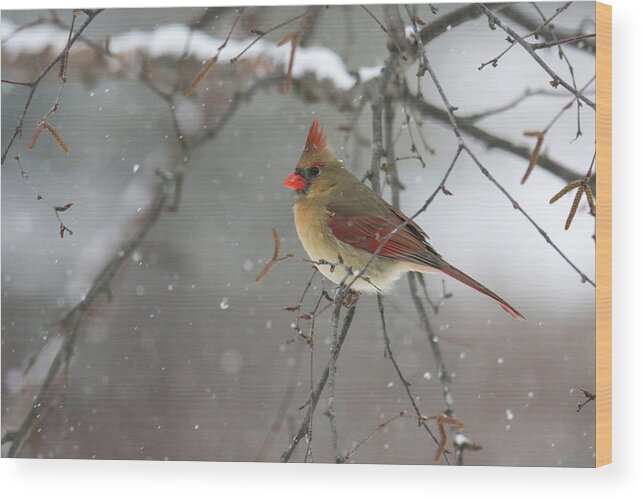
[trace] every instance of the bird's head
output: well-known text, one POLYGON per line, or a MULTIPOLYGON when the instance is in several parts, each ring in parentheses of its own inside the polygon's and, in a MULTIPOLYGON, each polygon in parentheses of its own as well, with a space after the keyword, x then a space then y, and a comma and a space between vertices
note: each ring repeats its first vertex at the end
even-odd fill
POLYGON ((307 137, 305 146, 295 169, 283 181, 284 186, 297 192, 299 196, 314 197, 319 197, 329 193, 336 186, 340 184, 343 177, 350 174, 344 169, 342 162, 338 160, 328 146, 326 136, 319 120, 315 119, 310 127, 307 137))

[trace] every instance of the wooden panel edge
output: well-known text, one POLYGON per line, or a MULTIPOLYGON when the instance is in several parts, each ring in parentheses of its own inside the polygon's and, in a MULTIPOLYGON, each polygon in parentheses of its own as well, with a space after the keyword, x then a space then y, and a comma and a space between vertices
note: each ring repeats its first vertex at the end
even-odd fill
POLYGON ((596 302, 596 466, 602 466, 612 462, 612 273, 612 6, 596 2, 596 19, 597 33, 596 44, 597 104, 596 123, 597 159, 596 174, 597 178, 596 187, 597 206, 596 229, 596 277, 597 281, 596 302))

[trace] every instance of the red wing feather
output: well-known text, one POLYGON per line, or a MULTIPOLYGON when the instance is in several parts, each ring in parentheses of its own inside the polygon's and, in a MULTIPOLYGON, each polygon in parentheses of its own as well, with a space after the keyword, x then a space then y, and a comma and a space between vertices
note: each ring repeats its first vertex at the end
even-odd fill
MULTIPOLYGON (((400 217, 397 213, 393 212, 399 220, 391 220, 371 215, 345 215, 331 214, 329 221, 329 226, 334 236, 345 243, 371 253, 376 252, 385 237, 395 230, 405 219, 400 217)), ((438 267, 441 259, 426 241, 426 236, 416 223, 411 222, 403 227, 384 243, 378 255, 438 267)))
MULTIPOLYGON (((519 312, 497 295, 477 281, 458 269, 445 262, 442 258, 429 244, 426 235, 418 225, 411 221, 385 242, 379 253, 382 256, 430 266, 436 268, 494 300, 507 312, 515 318, 521 320, 525 319, 519 312)), ((396 217, 391 219, 370 215, 340 215, 331 212, 329 220, 329 226, 334 236, 345 243, 370 253, 377 251, 383 239, 397 228, 405 219, 402 213, 392 208, 391 214, 396 217)))

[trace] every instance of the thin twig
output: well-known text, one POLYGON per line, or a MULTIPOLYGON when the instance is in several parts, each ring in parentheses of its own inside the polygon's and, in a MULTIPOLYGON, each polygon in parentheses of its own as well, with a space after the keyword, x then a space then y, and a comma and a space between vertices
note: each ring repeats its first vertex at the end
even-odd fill
MULTIPOLYGON (((506 139, 490 133, 483 129, 467 121, 467 117, 462 118, 456 118, 460 130, 470 136, 481 142, 488 148, 495 148, 503 150, 528 161, 532 152, 530 148, 516 144, 506 139)), ((403 99, 422 113, 443 123, 451 124, 449 113, 443 109, 432 104, 413 95, 405 89, 402 95, 403 99)), ((545 154, 540 154, 538 161, 538 165, 542 168, 559 177, 564 181, 569 182, 577 178, 577 173, 573 170, 553 159, 545 154)))
MULTIPOLYGON (((570 109, 574 102, 578 102, 578 98, 574 97, 562 107, 559 111, 541 131, 527 131, 523 133, 524 136, 537 138, 536 145, 532 151, 528 166, 521 180, 521 184, 524 184, 528 179, 535 166, 539 162, 540 154, 546 134, 568 109, 570 109)), ((578 91, 582 94, 596 79, 596 74, 578 91)), ((580 121, 578 121, 578 131, 576 137, 577 139, 580 135, 580 121)))
POLYGON ((404 5, 406 11, 411 21, 412 27, 414 32, 416 44, 418 51, 418 60, 419 62, 417 74, 418 82, 418 92, 420 88, 419 83, 420 79, 426 71, 426 55, 422 47, 423 46, 420 33, 417 26, 416 17, 412 13, 408 5, 404 5))
MULTIPOLYGON (((392 349, 391 344, 386 325, 383 301, 383 297, 378 294, 377 298, 385 347, 385 351, 386 357, 390 359, 393 366, 415 412, 418 418, 418 424, 424 428, 436 445, 440 445, 438 439, 428 425, 417 404, 415 396, 412 393, 410 389, 410 384, 406 379, 401 370, 397 362, 392 349)), ((448 458, 445 453, 444 457, 447 464, 450 464, 448 458)))
MULTIPOLYGON (((418 293, 415 277, 415 273, 409 273, 408 278, 410 293, 415 307, 428 340, 437 368, 437 376, 441 383, 445 409, 444 414, 450 417, 454 415, 454 407, 453 396, 451 390, 451 377, 447 369, 437 336, 434 331, 423 303, 418 293)), ((453 435, 456 459, 456 464, 463 465, 463 447, 458 443, 463 440, 460 436, 461 432, 460 427, 453 427, 453 435)))
POLYGON ((253 46, 261 39, 267 35, 290 23, 307 15, 309 10, 307 8, 306 11, 298 15, 284 21, 269 29, 265 31, 262 31, 255 29, 251 31, 257 35, 255 39, 248 45, 238 54, 230 60, 231 63, 235 63, 253 46))
MULTIPOLYGON (((335 382, 337 370, 336 359, 337 361, 338 335, 339 324, 342 302, 338 299, 331 317, 331 342, 329 366, 328 391, 328 398, 327 413, 330 423, 332 447, 336 463, 342 463, 342 457, 339 452, 338 439, 338 435, 336 423, 335 400, 335 382)), ((338 287, 336 297, 336 299, 340 291, 338 287)))
POLYGON ((524 40, 510 27, 503 22, 484 4, 477 4, 480 9, 488 18, 494 26, 498 26, 502 29, 522 46, 533 59, 549 74, 552 79, 551 84, 555 87, 560 85, 584 102, 593 109, 596 110, 596 104, 588 98, 578 93, 573 86, 561 77, 539 56, 529 43, 524 40))
POLYGON ((366 443, 377 434, 381 432, 393 422, 399 419, 405 417, 409 417, 404 410, 397 415, 392 417, 380 424, 373 430, 353 446, 342 458, 344 462, 350 460, 353 455, 366 443))
MULTIPOLYGON (((316 407, 322 392, 328 380, 330 367, 328 364, 319 380, 308 405, 307 414, 302 422, 298 431, 289 445, 288 449, 281 455, 280 462, 288 462, 299 443, 308 433, 316 407)), ((346 311, 343 324, 337 339, 337 347, 335 351, 336 358, 333 360, 336 362, 351 325, 356 309, 356 305, 346 311)))
POLYGON ((459 145, 463 148, 478 167, 485 177, 492 182, 497 189, 501 191, 510 202, 512 206, 522 214, 554 250, 580 275, 582 282, 587 282, 594 287, 596 287, 595 283, 572 262, 567 256, 553 241, 550 237, 530 215, 525 211, 511 194, 506 189, 487 169, 478 158, 471 148, 464 141, 463 136, 455 117, 454 112, 457 108, 450 103, 427 57, 427 70, 442 99, 444 105, 454 134, 459 145))
POLYGON ((497 56, 490 60, 481 64, 477 69, 480 70, 489 65, 497 67, 499 60, 515 46, 519 39, 523 41, 540 32, 547 26, 561 13, 571 6, 572 2, 568 2, 556 9, 555 13, 549 18, 544 20, 543 24, 539 26, 528 34, 518 38, 514 38, 510 41, 510 45, 497 56))
POLYGON ((595 38, 597 33, 592 33, 590 34, 583 34, 570 37, 547 42, 533 43, 532 42, 531 47, 535 50, 539 50, 553 47, 565 44, 577 43, 577 42, 585 40, 589 38, 595 38))
POLYGON ((17 137, 22 135, 24 121, 36 91, 41 81, 51 70, 57 64, 66 59, 72 46, 93 20, 104 9, 99 9, 92 11, 86 11, 88 17, 75 33, 69 38, 67 43, 58 55, 32 80, 28 84, 22 84, 30 88, 29 94, 27 96, 23 109, 13 133, 7 144, 2 154, 0 164, 4 164, 7 155, 17 137))
POLYGON ((226 37, 221 45, 217 49, 217 51, 213 57, 206 62, 206 63, 196 75, 184 91, 184 96, 190 96, 209 73, 215 65, 222 50, 225 48, 241 17, 245 8, 241 7, 238 12, 236 17, 226 37))
MULTIPOLYGON (((525 13, 525 10, 517 3, 512 3, 502 9, 502 14, 513 22, 519 24, 527 30, 533 30, 541 23, 533 19, 525 13)), ((596 54, 596 44, 595 39, 589 38, 585 43, 573 46, 575 48, 587 52, 593 56, 596 54)), ((577 31, 572 30, 557 26, 558 35, 564 38, 571 38, 582 33, 582 29, 577 31)), ((546 31, 539 34, 547 41, 553 41, 552 33, 546 31)))
POLYGON ((404 58, 407 58, 403 54, 403 52, 395 37, 394 37, 384 25, 365 5, 361 5, 361 7, 376 23, 383 32, 386 33, 389 39, 394 46, 398 53, 404 58))
MULTIPOLYGON (((568 68, 572 81, 572 85, 577 95, 578 92, 574 68, 565 51, 562 45, 558 44, 558 49, 559 57, 564 60, 568 68)), ((580 114, 581 104, 580 99, 576 96, 577 110, 577 132, 575 137, 572 142, 578 139, 582 135, 580 114)), ((545 18, 544 14, 536 2, 531 3, 539 15, 543 20, 545 18)), ((559 41, 553 26, 552 25, 550 31, 555 43, 559 41)))
POLYGON ((7 440, 12 443, 7 452, 7 457, 17 457, 24 444, 35 427, 41 420, 40 416, 44 402, 54 379, 68 362, 84 320, 90 313, 90 309, 96 298, 109 289, 109 284, 117 272, 128 259, 158 220, 167 199, 165 182, 161 182, 155 198, 147 212, 145 221, 134 235, 126 243, 108 262, 99 273, 85 297, 59 322, 72 325, 64 333, 64 340, 54 359, 48 368, 47 372, 38 392, 34 398, 29 412, 15 431, 8 431, 2 440, 7 440))
POLYGON ((73 231, 64 224, 59 214, 60 212, 67 211, 74 204, 69 202, 63 205, 54 205, 45 198, 33 184, 29 176, 23 168, 19 156, 15 156, 15 160, 19 169, 23 179, 36 195, 36 199, 46 204, 53 212, 59 224, 59 229, 58 233, 62 239, 66 231, 69 235, 73 235, 73 231))
MULTIPOLYGON (((64 327, 71 323, 65 333, 65 339, 49 367, 29 412, 26 415, 16 430, 8 430, 2 438, 3 442, 11 442, 7 455, 10 457, 18 455, 37 424, 42 421, 43 403, 46 399, 53 381, 70 360, 82 326, 85 320, 91 312, 91 307, 99 296, 104 293, 111 294, 110 284, 119 270, 156 224, 168 205, 168 195, 177 177, 174 171, 159 172, 162 180, 158 186, 154 200, 146 211, 144 220, 140 227, 107 262, 95 278, 91 287, 84 297, 60 322, 64 327)), ((229 119, 222 119, 208 133, 208 139, 215 139, 227 123, 229 119)), ((253 86, 241 94, 248 96, 261 87, 253 86)), ((234 100, 227 106, 234 111, 239 107, 234 100)), ((207 141, 201 140, 192 147, 198 147, 207 141)), ((80 29, 72 38, 72 42, 79 37, 80 29)), ((59 210, 51 204, 57 217, 59 210)), ((173 170, 181 167, 180 162, 173 170)), ((28 182, 36 193, 36 188, 28 182)))
POLYGON ((513 109, 531 97, 536 96, 541 96, 546 95, 559 97, 560 95, 549 91, 540 89, 536 90, 526 89, 521 95, 499 106, 495 107, 476 113, 458 117, 458 121, 461 123, 475 123, 485 118, 499 114, 513 109))

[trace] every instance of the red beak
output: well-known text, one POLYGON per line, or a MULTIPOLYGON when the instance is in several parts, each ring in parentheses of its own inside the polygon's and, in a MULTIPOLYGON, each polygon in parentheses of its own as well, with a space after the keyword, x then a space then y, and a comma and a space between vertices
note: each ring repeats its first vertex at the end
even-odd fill
POLYGON ((306 186, 305 179, 300 175, 297 172, 293 171, 284 179, 283 184, 287 188, 295 190, 304 190, 306 186))

